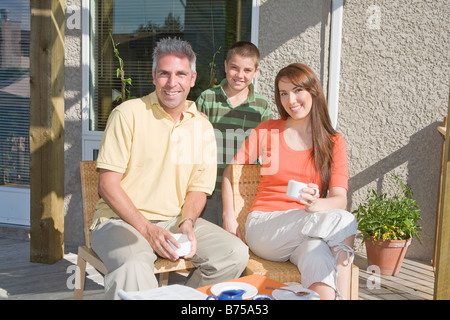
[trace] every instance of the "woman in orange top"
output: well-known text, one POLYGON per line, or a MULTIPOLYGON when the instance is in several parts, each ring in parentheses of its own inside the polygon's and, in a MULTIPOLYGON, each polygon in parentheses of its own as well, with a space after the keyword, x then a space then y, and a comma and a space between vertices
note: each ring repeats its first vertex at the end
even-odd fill
MULTIPOLYGON (((281 119, 265 121, 255 128, 236 155, 234 163, 250 164, 259 158, 262 162, 261 179, 258 187, 258 191, 247 219, 246 228, 246 241, 251 250, 260 257, 274 261, 290 261, 297 265, 302 275, 302 285, 319 293, 322 299, 349 298, 350 290, 351 264, 353 260, 353 244, 357 226, 354 216, 345 209, 347 205, 348 175, 346 149, 343 137, 332 128, 322 87, 317 77, 309 67, 296 62, 280 70, 275 80, 275 100, 281 119), (291 198, 286 195, 288 183, 291 179, 309 184, 298 199, 291 198), (317 196, 315 188, 320 189, 317 196)), ((224 228, 237 236, 241 237, 233 208, 233 204, 230 179, 230 166, 225 169, 222 187, 224 228)))

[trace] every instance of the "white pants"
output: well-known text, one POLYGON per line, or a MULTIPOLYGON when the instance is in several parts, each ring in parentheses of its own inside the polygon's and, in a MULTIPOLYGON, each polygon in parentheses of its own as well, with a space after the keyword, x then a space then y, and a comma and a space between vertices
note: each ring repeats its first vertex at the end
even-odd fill
POLYGON ((257 255, 265 259, 273 261, 290 261, 297 266, 301 274, 302 285, 307 288, 318 281, 327 284, 338 292, 336 282, 337 277, 336 260, 341 251, 346 251, 348 263, 353 263, 353 249, 342 243, 345 239, 356 234, 357 230, 356 218, 352 214, 344 210, 334 209, 321 212, 309 213, 304 210, 295 210, 271 212, 262 212, 254 211, 249 214, 246 224, 246 242, 250 249, 257 255), (335 258, 331 251, 333 246, 337 253, 335 258))

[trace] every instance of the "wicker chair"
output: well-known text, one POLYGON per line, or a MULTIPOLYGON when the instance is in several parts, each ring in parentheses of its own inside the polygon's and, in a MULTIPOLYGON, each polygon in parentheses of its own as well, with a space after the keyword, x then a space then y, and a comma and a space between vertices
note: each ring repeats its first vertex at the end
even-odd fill
MULTIPOLYGON (((98 174, 95 161, 80 161, 80 167, 82 194, 84 222, 85 245, 78 248, 78 256, 75 282, 74 299, 79 300, 83 299, 85 277, 86 275, 86 261, 90 264, 97 270, 104 275, 109 272, 101 260, 90 247, 90 241, 91 233, 90 228, 96 203, 99 199, 98 191, 98 174)), ((179 259, 174 262, 168 259, 158 258, 155 262, 154 274, 159 274, 159 286, 167 285, 170 271, 178 271, 193 268, 193 264, 189 260, 179 259)))
MULTIPOLYGON (((245 165, 233 164, 231 167, 231 181, 233 192, 234 208, 242 236, 245 238, 245 225, 248 213, 255 197, 260 178, 261 165, 245 165)), ((292 282, 300 282, 301 276, 296 266, 290 262, 275 262, 266 260, 259 257, 250 251, 250 258, 243 275, 259 274, 264 275, 270 278, 283 283, 292 282)), ((352 264, 351 291, 350 299, 354 300, 358 300, 359 268, 352 264)))

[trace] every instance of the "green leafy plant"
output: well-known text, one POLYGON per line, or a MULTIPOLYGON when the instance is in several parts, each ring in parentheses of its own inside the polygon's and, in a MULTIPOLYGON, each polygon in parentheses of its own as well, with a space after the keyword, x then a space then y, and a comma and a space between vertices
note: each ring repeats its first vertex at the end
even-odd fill
POLYGON ((216 55, 220 53, 221 47, 221 45, 216 52, 213 55, 212 61, 209 63, 210 71, 210 87, 212 88, 216 86, 217 79, 216 76, 216 66, 217 66, 215 62, 216 55))
POLYGON ((420 210, 417 203, 413 198, 413 193, 410 187, 401 181, 396 175, 393 176, 402 191, 390 197, 387 193, 378 194, 375 190, 369 190, 366 203, 360 204, 357 209, 353 211, 358 222, 358 228, 363 235, 364 241, 369 237, 372 241, 381 240, 403 240, 411 238, 415 235, 421 241, 419 230, 422 228, 416 223, 421 217, 420 210))
POLYGON ((130 92, 129 88, 132 84, 132 79, 130 78, 125 78, 124 64, 123 60, 120 56, 119 54, 119 50, 117 49, 117 45, 119 45, 119 43, 116 45, 112 36, 111 32, 110 31, 109 35, 111 39, 114 52, 115 55, 118 60, 119 64, 119 68, 117 68, 116 73, 116 77, 121 79, 121 95, 117 96, 116 99, 117 102, 120 102, 121 99, 123 102, 127 100, 127 96, 129 98, 133 98, 135 97, 130 97, 130 92))

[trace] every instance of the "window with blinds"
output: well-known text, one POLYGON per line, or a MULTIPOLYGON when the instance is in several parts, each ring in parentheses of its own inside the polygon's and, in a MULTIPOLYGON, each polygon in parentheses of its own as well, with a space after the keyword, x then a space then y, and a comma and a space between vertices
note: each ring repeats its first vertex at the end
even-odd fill
POLYGON ((195 100, 203 90, 219 83, 224 77, 224 62, 227 50, 235 42, 241 40, 250 41, 251 35, 252 0, 121 0, 105 1, 91 0, 90 5, 91 18, 90 29, 91 49, 90 60, 90 131, 103 131, 108 117, 112 109, 122 101, 122 81, 117 71, 119 67, 119 58, 123 60, 124 79, 131 78, 131 85, 126 85, 125 99, 143 96, 154 90, 151 73, 153 48, 161 38, 176 37, 189 41, 197 55, 197 77, 196 86, 191 89, 189 100, 195 100), (118 58, 114 50, 114 45, 118 53, 118 58))
POLYGON ((30 15, 29 0, 2 0, 0 4, 0 186, 29 186, 30 181, 29 166, 29 107, 30 103, 29 66, 30 22, 30 15))

